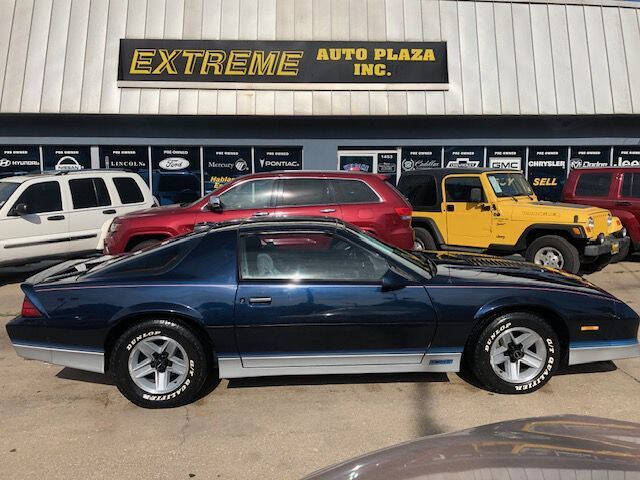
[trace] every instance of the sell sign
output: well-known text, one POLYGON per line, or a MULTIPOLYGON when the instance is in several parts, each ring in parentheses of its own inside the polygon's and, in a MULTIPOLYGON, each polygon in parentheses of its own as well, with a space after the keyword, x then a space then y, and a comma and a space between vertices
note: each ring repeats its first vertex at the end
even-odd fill
POLYGON ((446 42, 365 42, 343 41, 286 41, 121 39, 119 52, 118 87, 180 88, 324 90, 445 90, 448 83, 447 54, 446 42))
POLYGON ((538 198, 541 200, 560 201, 562 189, 567 175, 568 167, 567 161, 568 151, 567 147, 554 147, 530 147, 527 163, 528 178, 538 198))

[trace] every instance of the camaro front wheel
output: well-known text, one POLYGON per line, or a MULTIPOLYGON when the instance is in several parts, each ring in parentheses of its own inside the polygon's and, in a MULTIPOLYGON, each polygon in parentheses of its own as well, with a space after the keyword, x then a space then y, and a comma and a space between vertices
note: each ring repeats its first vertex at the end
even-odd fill
POLYGON ((133 326, 120 337, 114 346, 110 369, 114 376, 118 388, 123 395, 136 405, 147 408, 161 408, 181 406, 189 403, 194 400, 204 384, 208 370, 207 357, 202 342, 187 328, 174 320, 147 320, 133 326))
POLYGON ((538 316, 523 312, 505 314, 495 319, 481 331, 473 348, 471 366, 478 380, 487 388, 498 393, 517 394, 535 391, 547 383, 558 367, 560 356, 560 346, 558 337, 550 326, 538 316))

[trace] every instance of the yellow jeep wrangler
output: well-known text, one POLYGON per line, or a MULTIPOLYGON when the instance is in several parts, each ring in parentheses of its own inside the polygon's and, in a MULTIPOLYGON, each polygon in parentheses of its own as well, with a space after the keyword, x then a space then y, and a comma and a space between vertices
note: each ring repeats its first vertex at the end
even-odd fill
POLYGON ((600 208, 575 204, 555 203, 538 200, 524 175, 520 171, 479 169, 426 169, 402 174, 398 187, 414 208, 412 223, 414 228, 416 249, 437 250, 450 250, 507 255, 518 253, 523 255, 527 261, 576 273, 580 270, 595 271, 604 267, 629 239, 619 219, 606 210, 600 208))

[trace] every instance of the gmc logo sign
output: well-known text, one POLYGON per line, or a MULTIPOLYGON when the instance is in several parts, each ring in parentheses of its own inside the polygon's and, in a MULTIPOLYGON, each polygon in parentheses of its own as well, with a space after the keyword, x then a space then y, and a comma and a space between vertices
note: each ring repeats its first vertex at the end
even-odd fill
POLYGON ((506 169, 521 170, 521 158, 490 158, 489 163, 489 168, 500 169, 506 169))

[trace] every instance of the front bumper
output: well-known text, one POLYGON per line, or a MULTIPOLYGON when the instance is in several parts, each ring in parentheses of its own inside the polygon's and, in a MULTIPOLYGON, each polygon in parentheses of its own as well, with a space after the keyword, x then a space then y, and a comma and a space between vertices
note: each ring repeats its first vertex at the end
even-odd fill
POLYGON ((596 257, 604 255, 615 255, 625 248, 630 242, 630 237, 627 236, 620 238, 618 238, 612 235, 607 237, 606 236, 604 243, 589 244, 584 247, 583 255, 587 257, 596 257))

